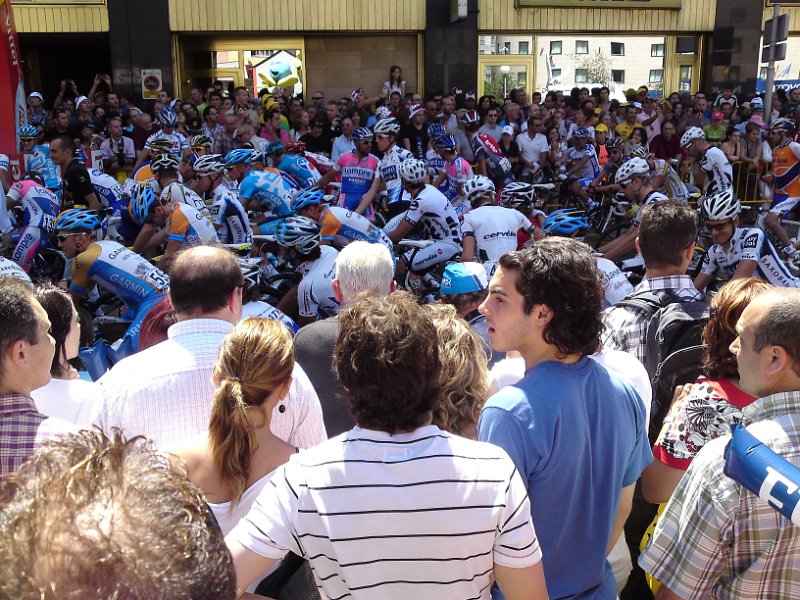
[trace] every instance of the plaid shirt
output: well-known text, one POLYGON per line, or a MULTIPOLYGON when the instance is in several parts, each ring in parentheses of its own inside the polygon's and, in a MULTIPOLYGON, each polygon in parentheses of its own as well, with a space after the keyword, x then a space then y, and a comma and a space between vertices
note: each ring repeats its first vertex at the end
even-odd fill
MULTIPOLYGON (((796 598, 800 563, 800 529, 755 495, 724 475, 724 448, 730 438, 729 434, 709 442, 700 452, 679 484, 656 527, 652 538, 639 559, 639 564, 680 597, 688 599, 796 598)), ((800 391, 777 393, 760 399, 743 409, 745 419, 755 421, 747 430, 796 466, 800 466, 800 391)))
POLYGON ((36 447, 47 441, 78 427, 58 419, 49 418, 38 411, 32 398, 18 394, 5 394, 0 396, 0 480, 9 474, 15 472, 33 453, 36 447))
MULTIPOLYGON (((634 308, 612 306, 605 311, 605 331, 603 335, 603 345, 608 348, 627 352, 633 354, 644 365, 645 355, 647 326, 649 319, 644 311, 634 308)), ((647 290, 658 291, 663 290, 670 291, 685 300, 700 300, 704 296, 694 286, 692 279, 686 275, 656 277, 649 279, 644 279, 633 291, 631 295, 647 290)))
POLYGON ((213 150, 215 154, 226 154, 230 151, 237 148, 236 135, 236 131, 232 132, 228 132, 223 126, 217 132, 214 138, 213 150))

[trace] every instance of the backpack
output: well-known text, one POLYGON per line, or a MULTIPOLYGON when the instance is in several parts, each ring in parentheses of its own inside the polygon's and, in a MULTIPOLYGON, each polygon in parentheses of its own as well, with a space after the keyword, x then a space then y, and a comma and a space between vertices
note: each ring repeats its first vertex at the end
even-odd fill
POLYGON ((630 295, 615 305, 638 309, 648 316, 646 336, 644 365, 650 378, 653 392, 649 434, 651 445, 655 442, 671 404, 675 386, 695 381, 701 374, 704 349, 701 340, 702 331, 709 318, 709 306, 706 300, 685 300, 667 290, 653 291, 647 290, 630 295))
POLYGON ((483 133, 479 133, 472 137, 471 143, 477 159, 480 150, 484 151, 485 156, 487 173, 493 181, 503 181, 512 170, 512 165, 494 138, 487 134, 483 133))

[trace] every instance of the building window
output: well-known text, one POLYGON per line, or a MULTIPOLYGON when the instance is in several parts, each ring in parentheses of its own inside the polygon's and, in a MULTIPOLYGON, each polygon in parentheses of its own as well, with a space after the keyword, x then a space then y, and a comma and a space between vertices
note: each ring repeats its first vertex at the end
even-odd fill
POLYGON ((649 73, 649 83, 661 83, 663 80, 663 69, 652 69, 649 73))
POLYGON ((550 41, 550 55, 562 55, 562 41, 550 41))
POLYGON ((511 42, 504 42, 501 51, 502 54, 507 54, 505 55, 511 54, 511 42))
POLYGON ((730 81, 736 82, 740 81, 740 66, 730 66, 729 71, 727 76, 730 81))
POLYGON ((562 73, 562 69, 560 68, 556 68, 552 69, 552 76, 554 79, 560 77, 562 73))
POLYGON ((576 54, 588 54, 589 50, 589 44, 588 40, 577 40, 576 43, 575 49, 576 54))
POLYGON ((622 84, 625 83, 625 70, 612 70, 612 78, 613 82, 622 84))
POLYGON ((575 83, 588 83, 588 69, 575 69, 575 83))
POLYGON ((662 43, 660 44, 651 44, 651 57, 664 57, 664 44, 662 43))
POLYGON ((529 42, 525 41, 523 42, 519 42, 518 49, 518 54, 529 54, 529 42))
POLYGON ((625 44, 617 42, 611 42, 611 55, 616 56, 625 56, 625 44))

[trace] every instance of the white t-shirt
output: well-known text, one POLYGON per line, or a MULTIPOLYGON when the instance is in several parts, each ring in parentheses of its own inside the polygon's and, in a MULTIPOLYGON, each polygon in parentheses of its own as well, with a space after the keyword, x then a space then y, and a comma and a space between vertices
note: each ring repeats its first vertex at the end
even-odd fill
POLYGON ((633 289, 632 285, 625 275, 613 261, 598 256, 596 258, 597 264, 601 272, 601 281, 606 302, 606 308, 612 306, 627 296, 633 289))
POLYGON ((463 237, 471 236, 475 238, 477 260, 482 263, 497 262, 504 253, 517 250, 517 233, 521 228, 528 232, 532 231, 534 227, 526 217, 519 211, 499 206, 486 205, 476 208, 465 214, 461 225, 463 237))
MULTIPOLYGON (((541 165, 541 154, 549 151, 549 146, 546 138, 544 134, 538 133, 531 139, 527 132, 516 137, 516 141, 520 151, 521 158, 537 165, 541 165)), ((522 175, 529 175, 532 171, 527 167, 523 167, 522 175)))
POLYGON ((98 384, 80 379, 69 380, 52 378, 50 382, 44 386, 32 391, 31 395, 39 411, 50 417, 56 417, 83 426, 91 425, 93 415, 100 407, 103 399, 102 390, 98 384))

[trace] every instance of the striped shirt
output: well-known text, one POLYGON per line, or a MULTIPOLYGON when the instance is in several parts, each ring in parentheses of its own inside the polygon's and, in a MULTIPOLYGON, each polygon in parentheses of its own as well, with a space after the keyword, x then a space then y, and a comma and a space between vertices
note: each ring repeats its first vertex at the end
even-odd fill
POLYGON ((513 568, 526 568, 541 561, 541 553, 530 516, 530 506, 524 483, 507 454, 499 447, 454 436, 430 424, 405 435, 355 428, 312 449, 294 456, 275 474, 248 514, 229 536, 258 555, 278 559, 290 550, 310 561, 318 587, 332 600, 357 599, 405 600, 409 598, 444 599, 489 599, 494 563, 513 568))
MULTIPOLYGON (((625 306, 613 306, 606 310, 604 319, 605 329, 603 336, 603 346, 612 349, 631 353, 644 364, 645 359, 647 326, 649 322, 649 318, 646 313, 639 309, 625 306)), ((649 290, 654 291, 670 291, 685 301, 697 301, 703 299, 703 294, 696 289, 691 278, 686 275, 656 277, 643 280, 633 291, 630 295, 649 290)))
MULTIPOLYGON (((800 530, 768 504, 724 474, 724 450, 730 434, 711 441, 699 452, 668 503, 649 544, 640 557, 639 564, 680 597, 688 599, 796 598, 798 575, 800 568, 800 530)), ((746 421, 756 421, 746 429, 766 445, 796 466, 800 466, 800 391, 777 393, 760 399, 742 409, 746 421)))

